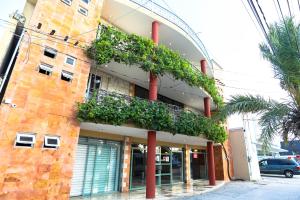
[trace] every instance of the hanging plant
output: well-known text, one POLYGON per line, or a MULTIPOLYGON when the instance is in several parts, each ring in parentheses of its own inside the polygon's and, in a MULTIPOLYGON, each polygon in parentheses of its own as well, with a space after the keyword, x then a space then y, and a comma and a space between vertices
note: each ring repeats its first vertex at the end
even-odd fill
POLYGON ((188 111, 182 111, 177 115, 173 112, 170 109, 167 105, 161 102, 153 101, 155 102, 134 98, 128 101, 123 98, 116 95, 104 96, 99 100, 95 97, 84 103, 78 103, 77 119, 82 122, 86 122, 101 123, 115 125, 122 125, 132 123, 137 127, 143 128, 148 130, 163 131, 169 132, 174 134, 177 133, 192 136, 197 136, 202 135, 212 141, 221 143, 225 141, 227 136, 224 127, 220 124, 205 116, 188 111))
POLYGON ((145 71, 154 73, 154 74, 162 76, 167 73, 172 75, 175 79, 184 81, 189 85, 193 87, 201 87, 211 96, 217 107, 223 107, 223 99, 220 95, 216 86, 215 80, 193 68, 195 68, 189 61, 182 57, 179 53, 172 50, 163 45, 154 45, 152 40, 133 34, 128 34, 111 27, 102 25, 100 38, 92 42, 91 46, 88 47, 86 52, 89 58, 94 59, 99 65, 108 63, 112 61, 129 65, 136 65, 145 71))

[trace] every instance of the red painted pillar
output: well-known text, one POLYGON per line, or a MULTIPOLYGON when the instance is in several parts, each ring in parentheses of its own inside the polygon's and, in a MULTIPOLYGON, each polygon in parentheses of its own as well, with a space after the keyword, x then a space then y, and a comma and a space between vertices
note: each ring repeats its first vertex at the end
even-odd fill
POLYGON ((211 117, 210 102, 210 101, 209 97, 205 97, 204 100, 204 113, 206 117, 211 117))
MULTIPOLYGON (((209 185, 214 185, 216 184, 215 171, 214 154, 213 142, 207 142, 207 153, 208 167, 208 171, 209 185)), ((210 101, 209 97, 205 97, 204 100, 204 113, 206 117, 211 117, 210 101)), ((201 60, 200 62, 202 74, 206 74, 206 60, 201 60)))
MULTIPOLYGON (((155 198, 156 176, 155 178, 156 168, 156 163, 155 159, 156 155, 156 131, 148 131, 147 144, 147 158, 146 179, 146 198, 150 199, 155 198)), ((149 100, 153 101, 157 100, 157 77, 154 73, 153 75, 150 71, 149 84, 149 100)), ((159 23, 155 20, 152 24, 152 39, 153 41, 157 46, 159 38, 158 32, 159 30, 159 23)))
POLYGON ((201 72, 204 74, 206 74, 206 60, 201 60, 200 63, 201 68, 201 72))
POLYGON ((216 185, 215 171, 214 154, 213 142, 207 142, 207 153, 208 167, 208 171, 209 185, 216 185))

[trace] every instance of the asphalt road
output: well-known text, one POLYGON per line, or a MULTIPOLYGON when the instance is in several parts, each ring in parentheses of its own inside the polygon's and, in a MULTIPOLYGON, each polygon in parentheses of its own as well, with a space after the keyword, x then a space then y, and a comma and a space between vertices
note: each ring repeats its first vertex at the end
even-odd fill
POLYGON ((300 176, 294 176, 294 178, 285 178, 284 176, 268 175, 263 175, 261 181, 255 182, 246 182, 234 181, 227 184, 219 189, 204 194, 191 197, 179 198, 186 200, 237 200, 235 199, 242 200, 300 200, 300 176))

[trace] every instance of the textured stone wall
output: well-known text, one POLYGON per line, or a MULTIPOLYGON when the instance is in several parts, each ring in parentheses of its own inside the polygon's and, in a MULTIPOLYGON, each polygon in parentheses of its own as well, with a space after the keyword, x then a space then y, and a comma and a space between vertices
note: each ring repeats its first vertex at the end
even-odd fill
POLYGON ((189 145, 185 145, 184 151, 185 157, 184 155, 185 161, 184 159, 185 165, 185 171, 184 169, 185 177, 185 183, 188 185, 192 184, 191 183, 191 167, 190 152, 191 149, 189 145))
POLYGON ((75 46, 53 37, 69 35, 75 39, 68 40, 72 43, 80 39, 79 45, 83 45, 95 38, 95 31, 78 36, 83 32, 96 28, 101 10, 101 5, 96 5, 97 0, 92 0, 87 6, 79 0, 73 0, 72 5, 68 6, 58 0, 38 0, 28 27, 35 30, 46 33, 50 33, 52 29, 56 30, 55 36, 51 37, 43 34, 28 30, 21 45, 20 50, 4 99, 11 99, 17 107, 13 108, 7 104, 0 104, 0 156, 1 160, 0 171, 0 199, 14 200, 39 199, 69 199, 70 181, 72 176, 73 160, 79 133, 79 125, 75 118, 76 102, 82 101, 84 97, 90 65, 89 61, 80 47, 75 46), (37 141, 34 148, 14 148, 14 141, 17 132, 35 132, 37 141), (42 149, 43 139, 45 134, 57 135, 61 136, 61 147, 57 150, 42 149), (47 76, 38 72, 38 66, 42 61, 53 66, 53 72, 51 76, 47 76), (59 52, 54 60, 43 55, 44 45, 57 49, 59 52), (61 80, 61 70, 66 70, 75 74, 72 83, 61 80), (66 53, 77 58, 75 67, 64 64, 66 53), (89 9, 89 16, 84 16, 77 11, 79 4, 89 9), (39 31, 35 27, 38 23, 42 23, 42 27, 39 31))
POLYGON ((129 137, 125 137, 124 144, 124 149, 123 153, 124 153, 123 157, 122 170, 122 176, 121 191, 124 192, 128 192, 130 188, 130 171, 131 149, 131 138, 129 137))

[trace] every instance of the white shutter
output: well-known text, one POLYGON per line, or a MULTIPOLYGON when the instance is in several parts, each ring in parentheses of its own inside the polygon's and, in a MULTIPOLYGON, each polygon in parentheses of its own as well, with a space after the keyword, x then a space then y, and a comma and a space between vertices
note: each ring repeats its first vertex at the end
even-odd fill
POLYGON ((73 169, 73 176, 71 184, 71 189, 70 196, 78 196, 82 195, 84 178, 86 162, 87 152, 88 146, 86 145, 78 144, 75 157, 75 161, 73 169))

